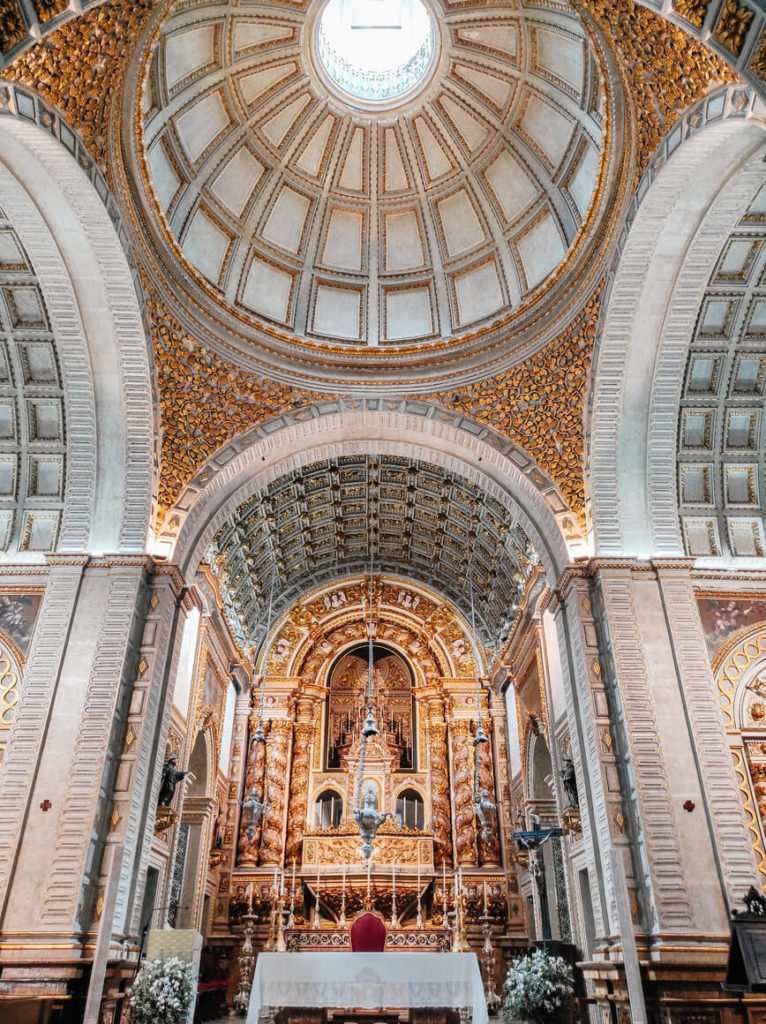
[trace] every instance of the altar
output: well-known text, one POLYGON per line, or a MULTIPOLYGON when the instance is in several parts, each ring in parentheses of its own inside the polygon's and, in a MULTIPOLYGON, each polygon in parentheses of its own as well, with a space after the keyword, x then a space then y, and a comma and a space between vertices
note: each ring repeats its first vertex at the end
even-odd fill
POLYGON ((257 958, 246 1024, 257 1024, 265 1018, 271 1018, 280 1010, 288 1007, 333 1010, 391 1011, 433 1009, 458 1011, 461 1021, 471 1021, 475 1024, 489 1024, 483 984, 477 959, 474 953, 434 953, 426 957, 406 953, 328 952, 285 953, 261 952, 257 958))

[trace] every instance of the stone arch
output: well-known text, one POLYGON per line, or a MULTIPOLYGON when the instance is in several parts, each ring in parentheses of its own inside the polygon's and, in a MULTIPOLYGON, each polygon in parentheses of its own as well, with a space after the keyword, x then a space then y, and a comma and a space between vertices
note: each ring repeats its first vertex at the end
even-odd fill
MULTIPOLYGON (((34 277, 32 296, 40 295, 38 316, 49 328, 47 364, 40 369, 28 352, 20 351, 20 380, 34 382, 38 372, 53 389, 45 412, 47 427, 20 436, 27 498, 14 509, 8 499, 3 504, 17 516, 10 525, 5 550, 23 550, 100 553, 145 551, 154 491, 154 428, 150 357, 140 304, 127 258, 101 199, 70 155, 48 132, 12 117, 3 117, 0 159, 0 206, 17 236, 34 277)), ((19 420, 28 421, 30 397, 19 393, 19 420)))
POLYGON ((747 104, 738 111, 736 88, 705 98, 678 126, 675 152, 667 142, 644 180, 643 197, 618 255, 604 305, 590 383, 588 430, 590 513, 596 554, 641 557, 684 554, 676 490, 676 436, 681 390, 689 347, 703 292, 725 240, 763 182, 762 158, 766 135, 761 121, 746 118, 747 104))
POLYGON ((214 534, 244 500, 284 474, 318 460, 354 453, 390 454, 433 462, 466 477, 515 512, 553 582, 573 555, 581 550, 583 540, 575 519, 558 490, 523 451, 492 430, 433 405, 421 401, 369 399, 365 400, 340 399, 321 403, 262 424, 224 445, 191 480, 169 512, 155 541, 155 553, 173 558, 187 575, 194 572, 214 534))

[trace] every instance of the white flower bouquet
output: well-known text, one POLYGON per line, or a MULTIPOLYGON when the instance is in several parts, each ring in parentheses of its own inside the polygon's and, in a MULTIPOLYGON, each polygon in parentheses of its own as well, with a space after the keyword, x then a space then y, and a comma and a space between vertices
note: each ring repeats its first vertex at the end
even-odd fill
POLYGON ((133 983, 130 1007, 130 1024, 186 1024, 193 997, 193 970, 191 964, 178 958, 174 957, 165 959, 145 960, 133 983))
POLYGON ((574 984, 572 969, 563 959, 550 955, 543 949, 536 949, 533 953, 516 959, 509 968, 504 983, 503 1016, 507 1022, 524 1020, 542 1024, 552 1024, 565 1018, 571 1006, 574 984))

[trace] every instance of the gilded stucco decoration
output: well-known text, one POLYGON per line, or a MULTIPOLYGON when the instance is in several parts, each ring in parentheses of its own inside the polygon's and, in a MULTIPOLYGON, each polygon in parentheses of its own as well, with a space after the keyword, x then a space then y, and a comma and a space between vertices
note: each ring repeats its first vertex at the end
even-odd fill
POLYGON ((148 289, 148 309, 151 318, 162 425, 162 470, 159 493, 160 519, 205 460, 228 440, 269 418, 319 399, 319 394, 303 392, 242 370, 227 362, 195 341, 167 311, 153 289, 148 289))
POLYGON ((724 5, 714 32, 714 36, 718 41, 735 55, 739 55, 742 48, 747 30, 754 16, 754 12, 741 5, 735 0, 725 0, 724 5))
MULTIPOLYGON (((629 0, 582 0, 583 7, 590 13, 617 55, 634 113, 636 138, 634 181, 635 185, 661 140, 683 110, 706 94, 713 85, 736 80, 736 75, 723 61, 702 44, 662 18, 629 0)), ((683 0, 684 11, 678 4, 676 9, 694 25, 702 5, 691 0, 683 0)))
MULTIPOLYGON (((160 519, 201 465, 221 444, 267 418, 319 399, 318 393, 296 389, 240 369, 201 345, 150 292, 149 302, 162 411, 162 461, 158 503, 160 519)), ((534 356, 514 368, 467 387, 439 391, 433 398, 493 427, 524 447, 561 489, 574 513, 584 522, 581 409, 599 305, 600 285, 570 328, 534 356)), ((120 96, 128 59, 154 5, 150 0, 114 0, 82 14, 19 58, 4 74, 35 88, 79 130, 96 157, 110 168, 106 158, 112 99, 120 96)), ((635 115, 636 147, 635 182, 678 112, 718 82, 733 80, 734 74, 719 58, 664 20, 627 0, 585 0, 584 6, 616 53, 635 115)), ((678 0, 677 10, 693 23, 700 13, 693 0, 678 0)), ((0 21, 12 26, 12 12, 0 21)), ((4 0, 9 12, 16 8, 9 0, 4 0)))
POLYGON ((18 4, 13 0, 0 0, 0 50, 8 51, 26 35, 26 28, 18 4))
MULTIPOLYGON (((107 159, 107 141, 113 101, 120 96, 128 58, 147 18, 155 7, 155 0, 114 0, 87 11, 76 19, 64 25, 42 44, 33 47, 2 72, 3 76, 13 81, 20 81, 34 88, 49 102, 58 108, 72 127, 80 131, 94 157, 109 171, 107 159)), ((0 0, 7 8, 16 7, 12 0, 0 0)), ((8 24, 0 7, 0 26, 8 24)))
POLYGON ((584 516, 584 481, 581 468, 583 455, 582 404, 593 347, 600 304, 600 287, 580 314, 575 317, 569 330, 527 361, 507 372, 472 385, 437 393, 432 399, 490 426, 520 445, 559 486, 571 509, 580 517, 584 516))

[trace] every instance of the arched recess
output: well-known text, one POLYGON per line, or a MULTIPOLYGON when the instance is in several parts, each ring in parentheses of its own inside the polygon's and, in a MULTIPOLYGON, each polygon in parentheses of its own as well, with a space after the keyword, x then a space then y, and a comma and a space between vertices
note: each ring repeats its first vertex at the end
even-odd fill
POLYGON ((331 400, 266 423, 225 444, 194 477, 168 512, 154 545, 155 553, 174 559, 187 575, 193 574, 214 534, 243 501, 283 475, 315 461, 353 453, 386 454, 429 461, 458 473, 480 486, 504 505, 513 509, 553 582, 574 554, 582 550, 582 539, 576 520, 556 488, 524 452, 493 431, 423 401, 331 400))
MULTIPOLYGON (((723 725, 726 731, 753 851, 762 879, 766 879, 766 622, 761 622, 734 633, 716 655, 712 665, 718 691, 723 725)), ((745 851, 745 857, 751 857, 750 851, 745 851)))
MULTIPOLYGON (((19 407, 15 420, 20 445, 18 502, 7 488, 0 505, 8 513, 5 551, 144 552, 152 509, 155 438, 150 359, 141 308, 125 253, 101 199, 71 156, 50 134, 33 124, 4 115, 0 153, 0 205, 6 227, 21 251, 20 273, 29 290, 16 292, 21 302, 10 299, 9 318, 23 326, 25 317, 37 318, 30 326, 44 328, 45 346, 11 340, 13 358, 17 360, 18 394, 14 394, 10 379, 2 393, 19 407)), ((5 268, 4 285, 13 290, 13 259, 5 268)))
POLYGON ((208 855, 215 804, 215 738, 212 728, 199 728, 189 757, 188 770, 193 776, 183 782, 188 784, 183 798, 174 873, 180 876, 180 903, 175 927, 188 928, 198 928, 201 921, 205 878, 208 867, 208 855))
MULTIPOLYGON (((702 130, 692 130, 682 144, 661 154, 668 161, 652 174, 616 263, 600 329, 591 377, 588 478, 593 542, 596 555, 669 556, 684 554, 675 484, 678 412, 689 346, 705 288, 727 237, 763 182, 764 125, 757 119, 719 113, 702 130)), ((713 98, 708 98, 698 112, 702 124, 713 98)))

